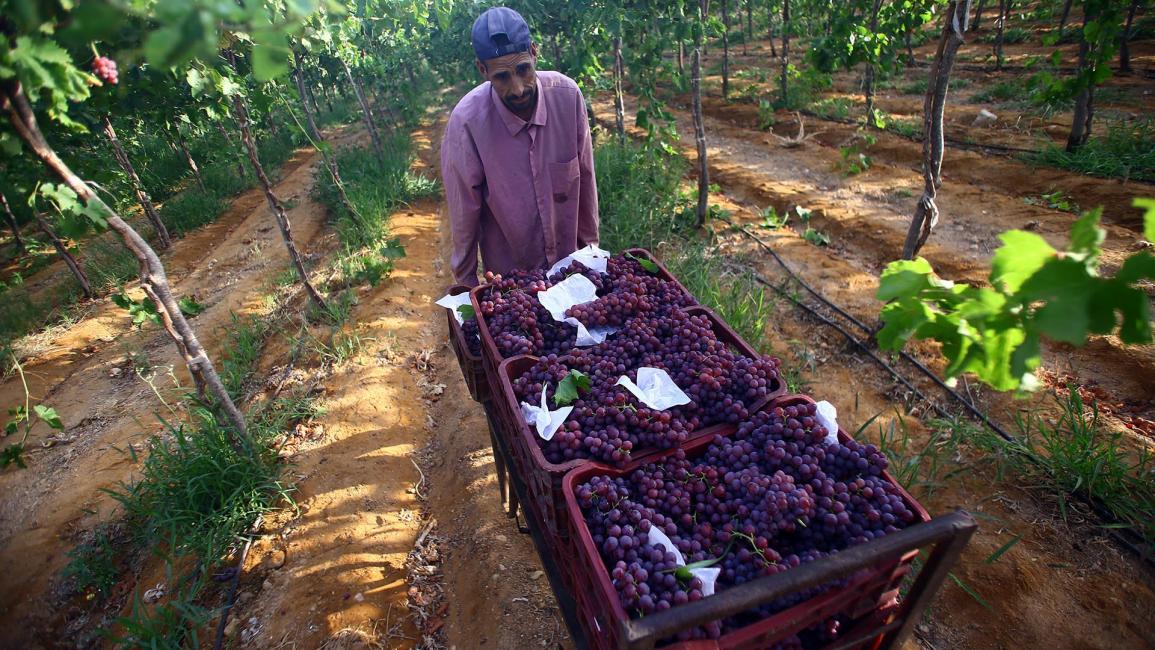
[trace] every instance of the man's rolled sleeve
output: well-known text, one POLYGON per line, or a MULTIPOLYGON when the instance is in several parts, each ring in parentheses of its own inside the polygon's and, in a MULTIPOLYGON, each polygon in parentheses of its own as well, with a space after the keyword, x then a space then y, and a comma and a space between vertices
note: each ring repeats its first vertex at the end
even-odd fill
POLYGON ((599 214, 597 190, 592 147, 592 141, 584 98, 579 89, 576 95, 578 104, 577 109, 577 128, 580 180, 577 232, 578 246, 583 247, 587 245, 599 243, 599 214))
POLYGON ((477 274, 478 248, 483 197, 481 189, 485 180, 482 165, 464 124, 452 119, 447 126, 441 153, 442 173, 453 242, 451 265, 455 279, 458 283, 472 287, 478 284, 477 274))

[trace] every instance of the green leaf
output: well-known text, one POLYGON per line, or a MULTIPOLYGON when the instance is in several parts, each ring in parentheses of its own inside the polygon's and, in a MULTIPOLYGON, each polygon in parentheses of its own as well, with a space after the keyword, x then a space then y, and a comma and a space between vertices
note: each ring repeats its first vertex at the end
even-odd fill
POLYGON ((23 443, 17 443, 5 448, 0 454, 0 468, 5 468, 11 464, 15 464, 18 468, 26 468, 27 466, 23 459, 23 455, 24 447, 23 443))
POLYGON ((1144 210, 1144 238, 1150 242, 1155 242, 1155 199, 1145 198, 1137 198, 1133 200, 1133 205, 1144 210))
POLYGON ((394 237, 387 240, 384 245, 380 250, 382 256, 389 260, 399 259, 406 257, 406 252, 404 247, 398 237, 394 237))
POLYGON ((191 296, 184 296, 178 300, 178 305, 182 313, 187 317, 194 317, 204 312, 206 308, 191 296))
POLYGON ((1021 535, 1016 535, 1007 543, 1002 546, 989 556, 985 561, 986 564, 991 564, 995 562, 1020 541, 1021 541, 1021 535))
POLYGON ((643 267, 643 269, 652 274, 655 274, 659 272, 660 268, 655 262, 639 257, 627 252, 625 256, 629 259, 636 261, 643 267))
POLYGON ((474 309, 472 305, 459 305, 457 308, 458 313, 466 320, 476 318, 476 314, 474 309))
POLYGON ((1017 292, 1024 282, 1048 261, 1056 255, 1056 251, 1041 237, 1035 234, 1019 230, 1012 230, 998 235, 1003 244, 998 248, 993 256, 990 277, 991 283, 1002 291, 1009 293, 1017 292))
POLYGON ((812 244, 818 246, 826 246, 830 244, 831 240, 829 236, 819 231, 812 228, 807 228, 803 235, 803 239, 812 244))
POLYGON ((39 404, 34 406, 34 410, 39 419, 52 428, 58 430, 63 430, 64 426, 58 414, 53 408, 44 406, 39 404))
POLYGON ((1095 288, 1092 277, 1088 274, 1086 266, 1077 260, 1069 258, 1056 258, 1049 261, 1023 284, 1019 298, 1025 304, 1040 301, 1046 302, 1033 314, 1033 320, 1039 331, 1056 340, 1081 345, 1085 340, 1090 325, 1089 302, 1095 288))
POLYGON ((1149 343, 1152 339, 1149 299, 1145 292, 1113 279, 1098 283, 1098 287, 1089 296, 1088 307, 1090 322, 1089 328, 1093 333, 1106 334, 1112 332, 1119 324, 1119 337, 1127 344, 1149 343), (1121 322, 1117 322, 1116 311, 1121 315, 1121 322))
POLYGON ((1106 233, 1103 229, 1098 227, 1102 212, 1102 207, 1086 212, 1073 224, 1070 233, 1071 242, 1068 249, 1072 252, 1087 256, 1088 262, 1093 263, 1098 257, 1100 253, 1100 246, 1105 239, 1106 233))
POLYGON ((264 30, 254 33, 254 43, 252 53, 252 64, 254 77, 260 82, 267 82, 286 74, 289 69, 290 50, 284 34, 264 30))
POLYGON ((1155 257, 1145 250, 1132 255, 1125 259, 1120 269, 1116 274, 1114 279, 1127 284, 1131 284, 1144 280, 1155 280, 1155 257))
POLYGON ((926 289, 934 287, 933 270, 929 262, 924 258, 920 257, 914 260, 901 260, 890 263, 881 275, 879 288, 876 296, 878 300, 886 302, 903 297, 912 296, 926 289))
POLYGON ((570 404, 579 397, 579 393, 590 390, 590 380, 588 376, 577 370, 571 370, 567 376, 560 382, 554 396, 554 406, 565 406, 570 404))
POLYGON ((888 304, 881 313, 881 317, 885 325, 877 334, 877 338, 880 348, 894 350, 900 350, 907 340, 911 338, 920 327, 931 319, 932 313, 928 305, 918 300, 903 300, 888 304))

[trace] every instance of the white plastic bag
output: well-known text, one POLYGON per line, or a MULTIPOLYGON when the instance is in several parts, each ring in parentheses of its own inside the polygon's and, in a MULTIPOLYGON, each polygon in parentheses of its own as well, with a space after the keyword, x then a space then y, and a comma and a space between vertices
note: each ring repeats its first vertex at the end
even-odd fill
POLYGON ((464 319, 458 308, 463 305, 471 305, 470 293, 468 291, 455 295, 446 295, 434 303, 451 310, 459 325, 464 324, 464 319))
MULTIPOLYGON (((660 544, 675 555, 675 563, 679 566, 688 566, 680 551, 672 542, 666 534, 652 523, 648 534, 648 540, 651 545, 660 544)), ((702 595, 707 596, 714 595, 715 582, 722 569, 710 567, 689 569, 690 573, 702 582, 702 595)))
POLYGON ((606 272, 608 260, 611 256, 609 252, 591 244, 578 250, 555 263, 548 271, 547 277, 552 275, 576 261, 581 263, 588 268, 603 274, 606 272))
POLYGON ((539 301, 547 310, 556 321, 564 322, 566 318, 565 313, 572 306, 591 302, 597 299, 596 287, 589 279, 582 275, 573 275, 537 294, 539 301))
POLYGON ((821 425, 828 431, 824 441, 827 445, 839 443, 838 438, 837 410, 829 401, 821 401, 816 403, 817 411, 816 418, 821 425))
POLYGON ((542 439, 547 441, 551 440, 555 433, 562 425, 574 407, 567 406, 551 411, 548 407, 546 393, 546 387, 543 387, 539 407, 521 401, 521 410, 526 422, 535 428, 542 439))
POLYGON ((648 407, 658 410, 665 410, 672 407, 687 404, 691 402, 690 398, 677 386, 665 370, 651 367, 640 367, 637 372, 637 380, 636 384, 623 374, 615 385, 622 385, 640 401, 648 407))
POLYGON ((610 326, 596 327, 589 330, 575 318, 565 316, 566 310, 573 306, 588 303, 597 299, 595 285, 583 275, 572 275, 548 289, 537 294, 540 302, 556 321, 563 322, 574 326, 577 330, 575 345, 583 347, 602 343, 609 334, 616 332, 617 328, 610 326))

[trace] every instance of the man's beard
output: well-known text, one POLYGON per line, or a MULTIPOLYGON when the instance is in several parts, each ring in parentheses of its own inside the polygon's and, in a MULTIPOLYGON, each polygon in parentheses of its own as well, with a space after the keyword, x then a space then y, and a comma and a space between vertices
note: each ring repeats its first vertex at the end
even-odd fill
POLYGON ((510 111, 516 113, 529 110, 536 106, 537 96, 536 88, 529 91, 526 95, 523 95, 524 103, 518 104, 512 103, 510 96, 503 97, 503 102, 510 111))

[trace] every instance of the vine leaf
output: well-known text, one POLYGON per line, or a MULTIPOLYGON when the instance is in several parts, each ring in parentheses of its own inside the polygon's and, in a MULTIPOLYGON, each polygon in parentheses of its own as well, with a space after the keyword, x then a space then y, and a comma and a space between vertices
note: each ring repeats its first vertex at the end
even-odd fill
POLYGON ((1155 199, 1145 198, 1136 198, 1133 202, 1134 206, 1144 209, 1144 236, 1147 241, 1151 242, 1155 242, 1155 199))
POLYGON ((1017 292, 1024 282, 1041 268, 1047 261, 1056 255, 1056 251, 1039 235, 1019 230, 1013 230, 998 235, 1004 245, 997 250, 992 261, 991 282, 1004 291, 1017 292))
POLYGON ((38 418, 51 428, 62 431, 64 427, 59 415, 53 408, 37 404, 33 407, 38 418))
POLYGON ((457 312, 461 315, 464 320, 472 319, 476 317, 475 311, 472 305, 461 305, 457 307, 457 312))
POLYGON ((652 274, 658 273, 659 267, 655 262, 639 257, 627 252, 626 257, 639 263, 643 268, 643 269, 652 274))
POLYGON ((406 252, 404 247, 398 237, 393 237, 388 239, 380 250, 381 255, 388 260, 400 259, 406 257, 406 252))
POLYGON ((588 376, 577 370, 570 370, 569 374, 560 382, 554 396, 554 405, 559 407, 569 405, 579 397, 579 393, 588 391, 590 388, 590 380, 588 376))

